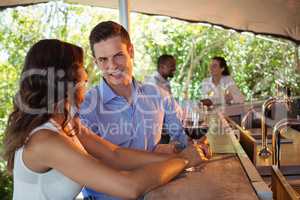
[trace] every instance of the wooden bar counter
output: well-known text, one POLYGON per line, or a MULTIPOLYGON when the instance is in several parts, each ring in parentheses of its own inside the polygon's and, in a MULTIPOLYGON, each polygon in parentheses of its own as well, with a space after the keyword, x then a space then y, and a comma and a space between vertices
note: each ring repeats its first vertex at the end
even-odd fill
POLYGON ((172 181, 164 186, 163 186, 152 191, 145 195, 145 200, 157 200, 161 199, 166 200, 214 200, 218 199, 231 200, 243 200, 272 199, 272 193, 271 191, 264 182, 239 144, 234 135, 225 123, 222 123, 222 115, 221 118, 215 117, 210 124, 210 128, 207 136, 213 152, 213 157, 208 161, 198 166, 192 171, 185 171, 172 181))

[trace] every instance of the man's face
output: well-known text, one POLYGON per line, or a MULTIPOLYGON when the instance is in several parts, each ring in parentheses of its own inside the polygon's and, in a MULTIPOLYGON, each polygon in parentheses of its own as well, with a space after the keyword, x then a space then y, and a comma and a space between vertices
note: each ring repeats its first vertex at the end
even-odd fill
POLYGON ((161 74, 165 79, 174 77, 176 70, 176 61, 174 60, 167 60, 167 62, 160 67, 162 67, 161 74))
POLYGON ((127 45, 122 41, 120 36, 116 36, 106 40, 95 43, 93 48, 95 53, 95 62, 102 72, 104 77, 108 84, 112 86, 116 86, 127 85, 131 83, 132 79, 133 54, 133 45, 127 45))

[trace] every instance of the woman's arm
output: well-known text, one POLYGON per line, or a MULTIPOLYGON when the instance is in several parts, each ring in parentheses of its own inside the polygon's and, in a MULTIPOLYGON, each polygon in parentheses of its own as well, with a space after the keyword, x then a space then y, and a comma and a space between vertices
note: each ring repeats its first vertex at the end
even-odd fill
POLYGON ((227 82, 228 87, 227 85, 227 90, 230 94, 232 97, 233 103, 244 103, 245 99, 244 95, 242 94, 240 90, 235 83, 233 79, 229 76, 228 75, 227 80, 228 84, 227 82))
POLYGON ((27 156, 24 157, 25 164, 32 169, 31 165, 47 167, 58 170, 71 179, 80 184, 91 188, 99 192, 103 192, 110 195, 122 198, 131 199, 136 199, 142 194, 169 181, 186 167, 188 161, 177 158, 170 159, 160 162, 156 162, 127 172, 119 171, 109 167, 102 162, 85 153, 66 137, 61 135, 55 134, 48 130, 43 130, 43 133, 35 134, 31 139, 24 152, 30 157, 35 159, 25 159, 29 157, 27 156))
POLYGON ((208 106, 212 106, 210 105, 216 104, 218 103, 215 97, 216 96, 215 92, 211 86, 210 79, 210 77, 205 79, 201 82, 201 89, 202 99, 201 101, 203 105, 208 106))
POLYGON ((229 87, 230 92, 232 92, 233 99, 234 103, 244 103, 245 99, 245 98, 237 86, 235 84, 229 87))
POLYGON ((150 163, 163 161, 167 160, 171 158, 182 158, 186 159, 190 161, 189 166, 193 166, 201 163, 201 162, 206 159, 199 154, 199 149, 195 148, 194 146, 190 146, 180 153, 178 154, 164 154, 144 151, 140 150, 136 150, 125 148, 121 148, 100 137, 94 133, 86 127, 81 123, 79 118, 75 118, 75 123, 78 128, 79 132, 78 137, 81 143, 84 147, 87 152, 94 157, 101 160, 107 164, 114 167, 116 169, 120 169, 124 170, 133 169, 150 163))

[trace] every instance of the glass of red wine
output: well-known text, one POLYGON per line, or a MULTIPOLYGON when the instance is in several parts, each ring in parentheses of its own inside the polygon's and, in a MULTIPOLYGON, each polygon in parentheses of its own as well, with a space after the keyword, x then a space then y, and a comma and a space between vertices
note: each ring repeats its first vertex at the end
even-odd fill
POLYGON ((192 139, 198 140, 199 139, 204 136, 208 132, 208 128, 209 128, 207 124, 202 121, 199 121, 199 123, 195 125, 193 122, 187 123, 185 125, 184 129, 187 135, 192 139))
POLYGON ((195 140, 199 139, 207 134, 209 128, 207 124, 206 124, 203 123, 198 126, 186 126, 185 129, 186 134, 192 139, 196 139, 195 140))
MULTIPOLYGON (((187 135, 191 138, 194 145, 196 145, 198 140, 207 134, 209 128, 207 124, 203 121, 199 121, 198 125, 197 123, 196 125, 195 122, 186 123, 186 126, 184 128, 187 135)), ((186 172, 192 172, 196 170, 195 167, 191 167, 191 168, 186 169, 186 172)))
MULTIPOLYGON (((185 108, 186 111, 185 114, 183 122, 183 125, 186 133, 191 139, 196 140, 200 139, 202 137, 207 134, 208 130, 208 126, 205 119, 207 114, 204 110, 200 109, 198 104, 193 103, 188 103, 185 108)), ((196 141, 192 141, 195 143, 196 143, 196 141)))

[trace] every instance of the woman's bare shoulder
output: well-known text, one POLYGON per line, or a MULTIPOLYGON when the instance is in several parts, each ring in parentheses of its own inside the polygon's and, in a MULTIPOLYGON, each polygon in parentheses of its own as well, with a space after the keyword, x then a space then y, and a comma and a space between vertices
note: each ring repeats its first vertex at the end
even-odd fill
POLYGON ((26 148, 36 148, 41 147, 45 145, 52 144, 60 141, 61 139, 61 138, 60 134, 52 130, 46 129, 42 129, 38 130, 30 135, 25 144, 26 148))
POLYGON ((63 143, 63 139, 57 132, 47 129, 40 129, 35 132, 28 138, 24 145, 24 151, 23 160, 27 166, 28 167, 34 171, 38 172, 42 172, 46 171, 51 167, 47 164, 47 160, 51 159, 57 152, 58 151, 62 152, 62 147, 64 146, 59 144, 63 143))

